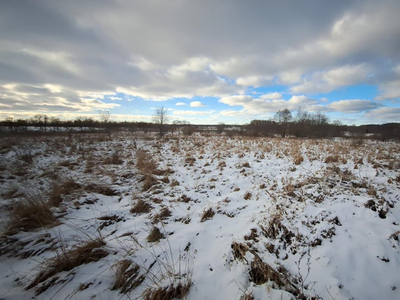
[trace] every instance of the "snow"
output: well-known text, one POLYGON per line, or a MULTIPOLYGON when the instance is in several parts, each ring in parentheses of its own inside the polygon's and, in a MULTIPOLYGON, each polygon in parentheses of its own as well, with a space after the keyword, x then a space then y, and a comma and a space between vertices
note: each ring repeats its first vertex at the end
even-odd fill
POLYGON ((0 161, 1 173, 0 203, 3 229, 0 250, 0 299, 140 299, 145 289, 192 281, 187 299, 239 299, 244 295, 251 295, 256 299, 296 299, 290 289, 270 280, 257 285, 249 272, 256 255, 308 298, 319 296, 323 299, 400 299, 399 242, 393 235, 400 230, 400 174, 397 168, 400 157, 400 143, 366 140, 361 145, 345 139, 323 140, 210 136, 171 136, 161 140, 147 134, 114 133, 112 140, 100 134, 81 134, 74 137, 37 137, 25 140, 1 141, 0 161), (61 224, 28 232, 21 231, 12 235, 6 234, 7 214, 27 190, 35 190, 47 195, 53 183, 72 180, 80 185, 63 194, 60 206, 52 209, 61 224), (104 238, 107 256, 97 261, 78 266, 69 271, 60 272, 31 289, 26 289, 48 261, 62 251, 68 251, 95 238, 104 238), (147 278, 127 295, 111 289, 116 278, 116 262, 127 258, 140 266, 140 273, 147 278), (171 170, 161 175, 153 174, 156 182, 149 190, 143 191, 143 172, 136 167, 136 152, 144 149, 157 164, 157 170, 171 170), (150 213, 130 213, 131 208, 140 198, 152 205, 150 213), (165 236, 158 242, 147 242, 147 236, 155 225, 165 236), (234 256, 233 242, 247 246, 243 259, 234 256), (90 183, 113 189, 115 195, 103 195, 99 190, 87 188, 90 183), (120 165, 105 162, 116 150, 122 161, 120 165), (172 214, 162 220, 153 217, 167 207, 172 214), (33 162, 23 162, 21 152, 33 153, 33 162), (207 220, 201 221, 203 212, 211 208, 215 214, 207 220), (305 160, 295 165, 295 157, 301 155, 305 160), (325 162, 328 157, 337 155, 337 161, 325 162), (190 198, 189 202, 180 201, 183 194, 190 198), (376 210, 367 207, 371 199, 376 210))

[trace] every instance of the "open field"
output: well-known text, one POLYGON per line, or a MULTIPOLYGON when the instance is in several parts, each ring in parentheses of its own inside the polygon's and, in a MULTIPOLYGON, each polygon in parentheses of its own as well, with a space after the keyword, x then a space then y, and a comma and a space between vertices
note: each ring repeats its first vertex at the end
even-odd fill
POLYGON ((400 170, 400 146, 399 142, 346 139, 295 139, 184 135, 174 134, 161 139, 146 134, 116 133, 111 137, 95 133, 56 137, 39 136, 32 138, 0 140, 0 211, 1 215, 0 258, 0 299, 205 299, 400 299, 400 170))

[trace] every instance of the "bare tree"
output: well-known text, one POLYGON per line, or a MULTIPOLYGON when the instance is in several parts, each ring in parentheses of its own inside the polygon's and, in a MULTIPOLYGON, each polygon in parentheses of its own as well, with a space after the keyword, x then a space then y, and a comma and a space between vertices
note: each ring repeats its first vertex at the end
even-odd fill
POLYGON ((98 110, 98 112, 100 116, 100 122, 105 124, 110 122, 111 116, 110 111, 106 110, 98 110))
POLYGON ((281 136, 284 137, 287 135, 289 127, 289 124, 292 120, 292 115, 290 111, 287 108, 283 110, 279 110, 275 115, 275 118, 278 123, 281 127, 281 136))
POLYGON ((217 132, 218 134, 222 134, 226 126, 224 123, 220 122, 216 127, 217 127, 217 132))
POLYGON ((156 108, 156 109, 153 116, 153 122, 158 125, 157 126, 159 131, 160 138, 161 137, 165 134, 166 128, 165 124, 167 124, 169 119, 167 113, 167 109, 162 106, 163 107, 156 108))

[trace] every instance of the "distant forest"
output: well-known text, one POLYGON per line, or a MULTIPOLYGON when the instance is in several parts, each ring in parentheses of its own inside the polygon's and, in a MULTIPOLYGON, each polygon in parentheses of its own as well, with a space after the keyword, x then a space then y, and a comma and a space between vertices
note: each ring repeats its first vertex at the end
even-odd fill
POLYGON ((252 120, 249 124, 239 125, 232 125, 221 123, 214 125, 197 125, 184 121, 176 120, 172 122, 166 122, 165 118, 162 123, 159 118, 155 115, 152 122, 117 122, 112 120, 110 114, 104 114, 100 116, 99 120, 89 117, 78 117, 73 120, 65 120, 40 114, 28 119, 7 119, 0 122, 0 133, 3 135, 31 133, 34 131, 38 133, 82 132, 101 131, 110 134, 113 132, 124 130, 134 132, 138 131, 151 132, 158 132, 161 136, 168 132, 173 132, 180 131, 188 135, 198 132, 207 132, 219 134, 224 134, 229 136, 242 135, 258 137, 265 136, 297 137, 298 138, 325 138, 338 137, 367 138, 383 140, 395 139, 400 140, 400 123, 394 123, 362 125, 358 126, 354 125, 344 125, 338 121, 331 122, 323 113, 311 113, 299 111, 294 117, 289 110, 285 109, 277 112, 273 118, 268 120, 252 120))

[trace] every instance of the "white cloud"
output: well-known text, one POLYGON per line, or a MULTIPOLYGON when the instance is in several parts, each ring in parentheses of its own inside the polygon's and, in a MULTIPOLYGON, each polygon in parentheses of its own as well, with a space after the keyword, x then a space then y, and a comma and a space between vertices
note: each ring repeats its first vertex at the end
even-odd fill
POLYGON ((108 97, 108 99, 115 101, 121 101, 124 100, 120 97, 108 97))
POLYGON ((380 94, 376 96, 375 100, 389 100, 400 99, 400 65, 398 65, 393 68, 391 73, 392 77, 386 82, 379 84, 379 88, 381 92, 380 94))
POLYGON ((312 75, 304 79, 303 82, 290 88, 291 92, 296 93, 323 93, 330 92, 338 88, 352 85, 357 84, 368 81, 368 76, 372 69, 364 64, 360 64, 358 65, 347 65, 328 70, 323 72, 321 71, 313 73, 312 75))
POLYGON ((211 115, 215 113, 217 111, 213 110, 201 111, 183 110, 174 110, 173 114, 175 115, 184 116, 200 116, 211 115))
POLYGON ((178 102, 174 105, 179 106, 186 106, 187 104, 183 102, 178 102))
MULTIPOLYGON (((231 106, 242 106, 243 110, 251 114, 262 114, 275 112, 279 110, 287 108, 290 110, 296 110, 300 108, 310 111, 317 111, 323 109, 318 104, 317 100, 307 97, 303 95, 296 96, 292 96, 289 100, 285 100, 281 98, 275 99, 272 96, 275 93, 272 93, 270 98, 260 98, 255 99, 251 96, 243 95, 238 95, 230 97, 222 98, 218 101, 231 106)), ((278 96, 279 92, 274 96, 278 96)))
POLYGON ((190 103, 190 107, 203 107, 205 106, 202 102, 198 101, 194 101, 190 103))
POLYGON ((351 99, 353 100, 342 100, 334 102, 329 105, 329 108, 335 111, 346 113, 358 113, 375 109, 383 105, 380 104, 369 100, 355 99, 351 99))
POLYGON ((398 107, 383 107, 367 112, 363 115, 363 117, 371 122, 378 122, 382 123, 393 122, 399 122, 400 118, 400 108, 398 107))
POLYGON ((270 85, 272 84, 273 76, 250 76, 248 77, 241 77, 236 80, 236 83, 239 85, 244 86, 248 86, 257 87, 270 85))
POLYGON ((3 105, 4 105, 3 110, 12 111, 20 113, 26 111, 30 114, 45 113, 52 113, 63 112, 68 113, 79 112, 83 113, 92 112, 101 109, 110 109, 120 107, 120 104, 114 103, 104 103, 103 100, 105 96, 115 94, 106 92, 102 93, 97 92, 79 91, 72 91, 65 87, 59 86, 55 87, 46 85, 47 86, 20 85, 14 84, 10 85, 0 86, 0 98, 3 105))
POLYGON ((254 100, 252 96, 244 95, 236 95, 234 96, 224 97, 219 100, 218 102, 226 104, 230 106, 235 106, 239 105, 243 106, 247 103, 249 103, 254 100))
POLYGON ((259 98, 264 99, 270 100, 277 99, 281 99, 283 98, 281 93, 275 92, 271 93, 264 94, 259 98))
POLYGON ((283 72, 282 71, 279 75, 279 82, 284 85, 289 84, 291 85, 292 84, 298 83, 301 79, 302 73, 303 73, 301 69, 293 69, 283 72))

